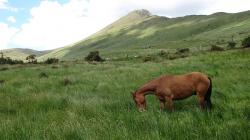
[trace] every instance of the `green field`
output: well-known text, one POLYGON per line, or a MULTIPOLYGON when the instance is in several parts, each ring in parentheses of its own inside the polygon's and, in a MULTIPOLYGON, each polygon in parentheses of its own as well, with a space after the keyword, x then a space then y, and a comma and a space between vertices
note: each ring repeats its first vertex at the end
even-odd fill
POLYGON ((141 58, 129 60, 108 61, 94 65, 80 60, 76 61, 60 63, 52 68, 52 65, 16 65, 12 66, 4 65, 0 66, 0 80, 5 80, 4 84, 0 84, 0 139, 114 139, 174 139, 172 140, 181 139, 227 139, 250 140, 250 93, 250 49, 238 49, 220 52, 205 52, 188 57, 173 60, 163 59, 156 61, 143 62, 141 58), (174 102, 174 112, 160 111, 158 100, 153 96, 147 96, 147 111, 142 113, 138 112, 135 106, 130 93, 135 90, 147 81, 164 74, 178 74, 187 73, 193 71, 199 71, 207 74, 212 77, 213 83, 212 102, 214 107, 211 112, 202 112, 199 108, 197 101, 196 96, 180 101, 174 102), (47 74, 48 78, 38 76, 43 72, 47 74))

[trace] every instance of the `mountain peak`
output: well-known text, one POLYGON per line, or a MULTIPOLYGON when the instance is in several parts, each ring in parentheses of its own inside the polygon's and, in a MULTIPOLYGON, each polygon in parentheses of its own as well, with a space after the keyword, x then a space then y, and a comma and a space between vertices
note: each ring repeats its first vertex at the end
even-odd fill
POLYGON ((140 10, 135 10, 129 13, 128 15, 136 15, 140 17, 148 17, 152 15, 148 10, 144 9, 138 9, 140 10))

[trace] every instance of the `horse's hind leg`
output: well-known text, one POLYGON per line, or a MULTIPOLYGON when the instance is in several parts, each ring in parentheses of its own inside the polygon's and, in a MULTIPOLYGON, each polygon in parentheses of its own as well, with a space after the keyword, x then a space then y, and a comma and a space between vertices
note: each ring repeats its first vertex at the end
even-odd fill
POLYGON ((197 97, 198 95, 198 99, 201 110, 204 110, 205 108, 205 97, 203 95, 199 95, 198 93, 197 97))

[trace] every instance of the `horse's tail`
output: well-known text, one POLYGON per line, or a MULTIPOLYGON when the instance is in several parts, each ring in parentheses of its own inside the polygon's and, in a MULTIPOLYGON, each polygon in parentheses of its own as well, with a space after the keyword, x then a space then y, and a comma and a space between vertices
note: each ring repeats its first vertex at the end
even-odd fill
POLYGON ((212 90, 212 81, 210 77, 208 77, 209 81, 210 81, 210 85, 205 96, 205 100, 206 106, 209 110, 210 109, 212 108, 211 98, 212 90))

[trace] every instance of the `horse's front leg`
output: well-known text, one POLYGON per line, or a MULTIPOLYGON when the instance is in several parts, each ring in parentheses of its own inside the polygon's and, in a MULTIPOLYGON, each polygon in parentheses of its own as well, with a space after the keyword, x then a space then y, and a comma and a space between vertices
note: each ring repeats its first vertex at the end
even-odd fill
POLYGON ((166 101, 165 101, 164 97, 158 96, 158 98, 160 102, 160 109, 163 110, 165 109, 165 105, 166 101))
POLYGON ((165 106, 165 101, 161 101, 160 99, 160 109, 163 110, 164 110, 165 106))
POLYGON ((166 96, 165 98, 167 102, 167 107, 169 111, 173 111, 173 100, 172 96, 166 96))

